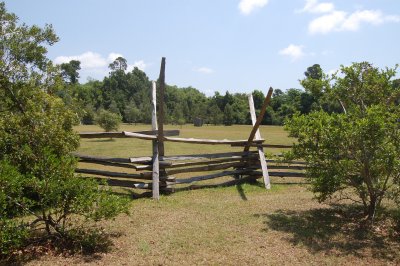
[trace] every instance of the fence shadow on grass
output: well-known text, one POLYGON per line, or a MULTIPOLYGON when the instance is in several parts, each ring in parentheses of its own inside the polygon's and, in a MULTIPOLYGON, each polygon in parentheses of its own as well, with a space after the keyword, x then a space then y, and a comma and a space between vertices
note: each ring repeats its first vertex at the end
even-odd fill
POLYGON ((286 240, 292 244, 304 246, 312 253, 325 252, 332 252, 344 255, 350 254, 360 257, 370 256, 376 258, 400 262, 400 239, 396 240, 385 235, 369 229, 362 223, 359 214, 351 213, 332 208, 323 208, 304 211, 294 211, 280 210, 271 214, 256 214, 257 217, 265 217, 264 223, 266 227, 262 230, 266 232, 270 230, 283 232, 289 234, 286 240))
POLYGON ((236 188, 242 200, 246 201, 248 200, 246 195, 242 186, 242 184, 238 183, 237 185, 236 183, 236 188))
MULTIPOLYGON (((177 193, 192 190, 208 189, 224 187, 235 186, 236 190, 237 190, 238 194, 242 200, 247 201, 248 199, 246 195, 245 189, 243 188, 243 184, 250 184, 248 185, 264 188, 264 184, 256 180, 249 178, 244 178, 242 179, 237 179, 229 181, 222 183, 212 184, 196 185, 192 185, 184 187, 174 188, 172 192, 177 193)), ((121 196, 128 196, 133 200, 143 198, 152 198, 152 191, 138 192, 134 191, 129 188, 122 188, 117 191, 112 191, 113 194, 121 196)), ((171 192, 162 192, 163 195, 167 195, 171 194, 171 192)))

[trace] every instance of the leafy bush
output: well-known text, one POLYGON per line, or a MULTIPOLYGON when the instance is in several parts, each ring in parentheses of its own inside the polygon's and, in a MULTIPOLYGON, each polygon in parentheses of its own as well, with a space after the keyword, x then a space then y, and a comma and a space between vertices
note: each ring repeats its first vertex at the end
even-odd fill
POLYGON ((12 220, 11 218, 20 215, 21 215, 25 212, 21 206, 30 206, 29 201, 24 197, 23 188, 26 180, 17 170, 16 168, 10 165, 8 161, 2 160, 4 161, 0 161, 0 257, 9 253, 13 250, 22 246, 29 235, 29 232, 23 223, 12 220))
POLYGON ((117 131, 120 125, 122 120, 120 115, 106 110, 100 110, 96 117, 96 123, 101 127, 107 132, 113 131, 117 131))
MULTIPOLYGON (((341 199, 350 199, 363 205, 368 219, 373 222, 377 210, 384 198, 389 198, 395 188, 399 186, 400 164, 400 129, 399 125, 400 107, 393 102, 399 95, 399 89, 392 86, 391 79, 395 74, 394 70, 388 69, 382 72, 365 62, 354 64, 350 67, 341 67, 343 77, 334 77, 332 86, 329 90, 324 92, 326 97, 331 97, 331 101, 339 100, 343 108, 343 114, 328 113, 323 111, 314 112, 309 115, 296 115, 286 122, 286 129, 290 132, 290 136, 298 138, 298 144, 294 145, 292 156, 305 159, 309 166, 307 174, 311 181, 313 190, 318 200, 324 201, 338 194, 341 199)), ((394 200, 399 200, 397 195, 394 200)))
POLYGON ((84 226, 89 220, 98 221, 104 219, 109 219, 114 217, 121 212, 127 211, 127 200, 110 194, 107 189, 99 188, 98 183, 94 180, 74 175, 75 161, 71 156, 64 156, 59 158, 50 151, 44 151, 43 158, 35 166, 34 178, 31 180, 30 185, 33 191, 37 193, 38 203, 38 208, 40 208, 40 215, 37 215, 36 223, 43 223, 46 231, 49 235, 56 233, 62 236, 71 229, 84 226), (72 215, 81 216, 83 220, 75 219, 77 220, 70 224, 72 215))

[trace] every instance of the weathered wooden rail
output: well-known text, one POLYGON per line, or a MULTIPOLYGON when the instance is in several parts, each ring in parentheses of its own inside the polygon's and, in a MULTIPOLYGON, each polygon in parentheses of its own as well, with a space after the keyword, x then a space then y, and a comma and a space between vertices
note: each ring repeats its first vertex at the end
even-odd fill
POLYGON ((263 104, 260 114, 256 117, 252 94, 249 95, 249 105, 253 127, 247 140, 231 140, 227 139, 221 140, 186 138, 179 138, 179 130, 163 130, 164 115, 165 63, 165 58, 162 59, 159 81, 159 93, 157 93, 156 82, 152 86, 152 130, 133 132, 90 132, 80 133, 80 138, 134 138, 152 142, 152 156, 144 157, 120 158, 103 157, 75 154, 81 163, 80 166, 88 164, 107 166, 107 169, 118 169, 118 171, 81 168, 76 169, 76 173, 93 176, 100 181, 105 181, 111 186, 118 186, 141 189, 152 189, 153 198, 158 199, 160 191, 173 191, 177 186, 229 176, 234 179, 221 184, 232 184, 246 180, 253 180, 262 177, 266 188, 270 189, 270 176, 287 177, 304 177, 305 165, 299 162, 293 165, 282 164, 277 161, 265 159, 264 148, 290 148, 290 145, 279 145, 265 144, 258 130, 272 95, 272 88, 270 88, 263 104), (234 147, 243 147, 243 151, 222 153, 165 156, 164 142, 177 142, 191 144, 214 145, 226 145, 234 147), (159 105, 157 116, 157 94, 159 105), (255 147, 255 151, 250 150, 255 147))

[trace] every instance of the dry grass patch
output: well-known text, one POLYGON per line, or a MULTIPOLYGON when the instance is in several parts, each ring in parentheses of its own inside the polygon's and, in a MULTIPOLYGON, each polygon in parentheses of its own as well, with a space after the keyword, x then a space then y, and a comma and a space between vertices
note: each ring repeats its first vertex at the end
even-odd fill
POLYGON ((31 265, 48 265, 52 264, 63 265, 73 263, 79 264, 124 265, 180 265, 198 264, 227 265, 248 265, 305 264, 309 265, 358 264, 368 264, 381 265, 400 263, 399 243, 375 233, 368 234, 351 218, 337 212, 328 206, 319 204, 312 200, 312 194, 302 185, 275 185, 271 191, 265 191, 260 184, 245 184, 241 186, 180 192, 167 196, 163 196, 159 202, 148 199, 133 200, 130 216, 120 216, 114 222, 103 225, 113 232, 122 235, 113 239, 114 245, 111 252, 88 257, 73 257, 65 258, 43 257, 36 261, 31 262, 31 265), (245 200, 239 192, 240 188, 245 195, 245 200))

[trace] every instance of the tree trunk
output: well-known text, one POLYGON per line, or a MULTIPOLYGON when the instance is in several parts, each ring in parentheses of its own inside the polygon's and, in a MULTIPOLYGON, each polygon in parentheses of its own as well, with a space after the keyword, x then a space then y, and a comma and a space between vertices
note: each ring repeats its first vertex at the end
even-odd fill
POLYGON ((376 196, 371 196, 370 199, 370 203, 368 207, 367 213, 368 215, 367 220, 371 222, 371 226, 374 222, 377 206, 378 200, 376 196))

